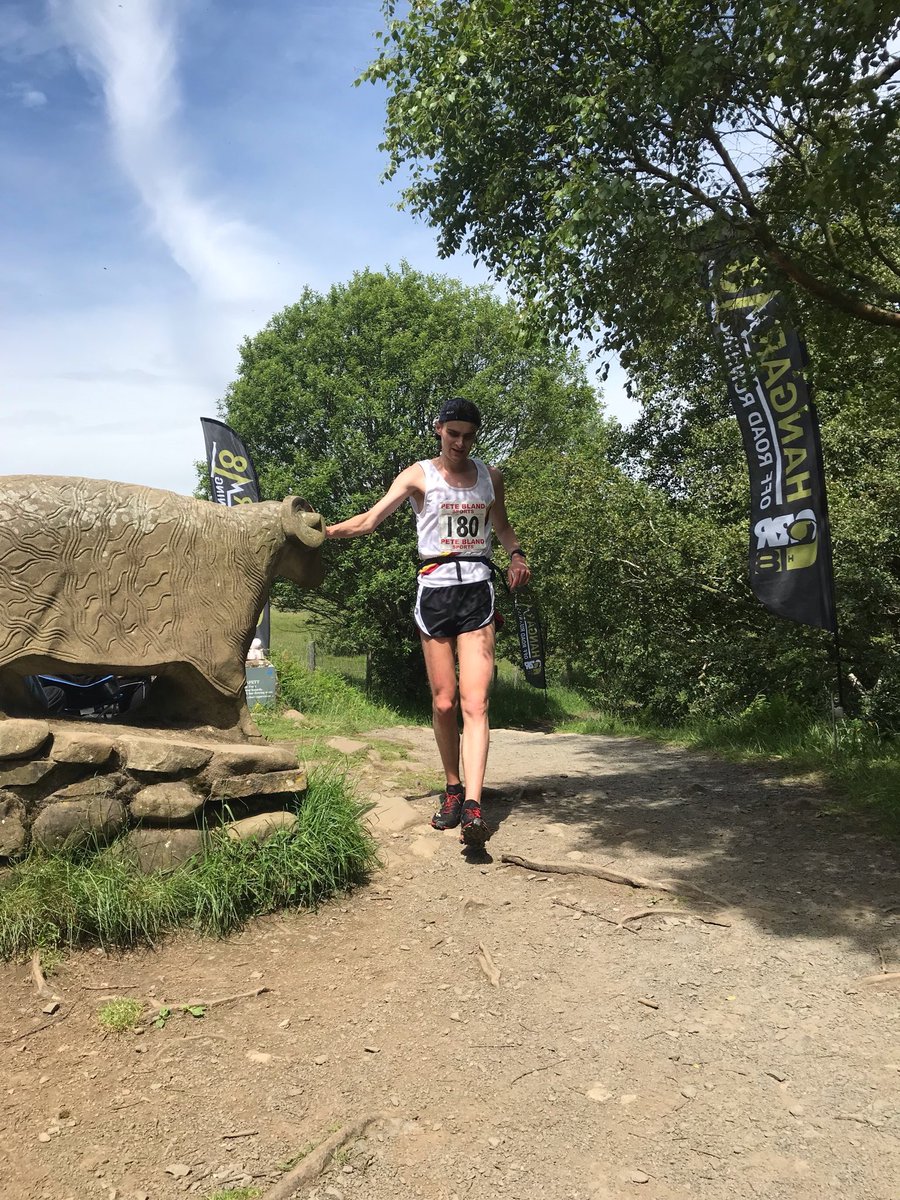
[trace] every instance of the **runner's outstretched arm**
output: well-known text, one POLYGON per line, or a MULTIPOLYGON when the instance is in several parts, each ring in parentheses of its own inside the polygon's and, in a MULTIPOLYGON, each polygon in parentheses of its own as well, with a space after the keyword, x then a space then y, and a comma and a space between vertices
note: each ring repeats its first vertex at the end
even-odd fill
POLYGON ((501 473, 494 467, 489 467, 490 473, 494 489, 495 499, 492 511, 492 528, 499 541, 508 552, 517 551, 510 559, 507 575, 508 584, 511 591, 528 583, 531 577, 531 572, 514 531, 509 521, 505 505, 505 490, 501 473))
POLYGON ((365 512, 333 525, 326 526, 326 535, 329 539, 362 536, 370 533, 405 501, 416 493, 423 491, 424 481, 422 469, 417 464, 413 464, 398 475, 384 496, 365 512))

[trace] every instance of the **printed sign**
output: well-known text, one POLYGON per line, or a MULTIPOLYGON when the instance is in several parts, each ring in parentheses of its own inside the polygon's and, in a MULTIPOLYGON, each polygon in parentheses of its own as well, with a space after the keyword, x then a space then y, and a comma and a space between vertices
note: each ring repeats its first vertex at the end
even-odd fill
POLYGON ((710 264, 714 325, 725 355, 729 376, 729 397, 740 426, 748 464, 751 498, 749 561, 751 586, 762 603, 781 617, 836 631, 829 524, 818 422, 805 374, 806 360, 804 347, 788 316, 784 295, 766 278, 758 263, 730 261, 710 264))
MULTIPOLYGON (((219 420, 208 418, 200 418, 204 435, 213 502, 229 506, 258 502, 260 498, 259 486, 253 463, 240 438, 229 426, 219 420)), ((256 632, 265 650, 270 648, 270 615, 268 601, 262 610, 256 632)))
POLYGON ((458 503, 444 500, 440 505, 439 514, 439 542, 442 553, 485 553, 487 546, 487 505, 483 503, 458 503))

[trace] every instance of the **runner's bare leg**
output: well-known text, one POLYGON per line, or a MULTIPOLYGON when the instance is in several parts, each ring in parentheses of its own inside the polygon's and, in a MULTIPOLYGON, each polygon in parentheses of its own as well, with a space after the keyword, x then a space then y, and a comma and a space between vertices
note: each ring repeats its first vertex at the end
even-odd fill
POLYGON ((420 630, 420 635, 428 678, 432 694, 433 718, 433 729, 447 783, 451 785, 460 783, 460 743, 457 713, 457 683, 454 644, 456 639, 426 637, 420 630))
POLYGON ((463 718, 462 756, 466 786, 466 798, 480 803, 488 755, 490 736, 488 713, 489 690, 493 678, 495 638, 493 622, 487 627, 458 635, 456 648, 459 667, 459 689, 463 718))

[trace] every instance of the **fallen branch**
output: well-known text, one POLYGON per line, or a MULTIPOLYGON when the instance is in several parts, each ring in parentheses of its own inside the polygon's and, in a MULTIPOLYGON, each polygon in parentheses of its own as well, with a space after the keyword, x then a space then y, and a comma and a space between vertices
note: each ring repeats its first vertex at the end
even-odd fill
POLYGON ((573 909, 586 915, 592 916, 618 928, 622 928, 631 933, 637 935, 637 931, 629 928, 628 926, 617 920, 610 918, 594 909, 588 908, 569 901, 554 897, 551 902, 558 906, 573 909))
POLYGON ((550 873, 584 875, 598 878, 617 884, 674 894, 680 894, 720 906, 725 903, 719 898, 688 883, 670 880, 654 880, 613 871, 589 864, 575 862, 562 864, 542 863, 533 862, 517 855, 501 854, 501 862, 541 873, 550 873))
POLYGON ((37 990, 40 997, 48 1000, 61 1001, 62 997, 53 992, 47 983, 41 964, 39 950, 35 950, 31 959, 31 974, 37 990))
POLYGON ((362 1118, 344 1127, 335 1133, 304 1158, 272 1187, 261 1196, 260 1200, 290 1200, 299 1189, 307 1185, 324 1171, 334 1153, 347 1143, 361 1137, 371 1125, 384 1118, 379 1114, 374 1114, 362 1118))
POLYGON ((158 1018, 161 1012, 167 1012, 169 1016, 187 1013, 194 1008, 202 1008, 205 1012, 212 1008, 247 998, 254 998, 260 995, 272 991, 268 986, 262 986, 249 991, 233 994, 209 1001, 197 1000, 176 1003, 161 1001, 154 998, 145 998, 142 1002, 152 1010, 143 1023, 150 1025, 158 1018))
POLYGON ((885 972, 863 978, 858 981, 862 985, 873 986, 886 985, 890 987, 900 984, 900 970, 893 972, 885 972))
POLYGON ((732 922, 702 916, 698 914, 677 910, 659 909, 655 908, 644 910, 630 914, 622 918, 622 925, 628 927, 625 923, 660 916, 668 916, 683 919, 692 918, 707 924, 730 928, 732 922))
POLYGON ((84 990, 108 992, 111 998, 115 998, 118 992, 122 990, 130 990, 140 986, 137 984, 121 984, 111 985, 107 984, 99 985, 94 985, 80 984, 81 989, 84 990))
POLYGON ((482 942, 479 942, 476 958, 479 966, 493 987, 499 987, 501 975, 501 971, 496 965, 491 955, 482 942))
MULTIPOLYGON (((519 1080, 529 1075, 545 1070, 550 1069, 555 1066, 570 1060, 563 1058, 560 1059, 556 1059, 549 1063, 525 1071, 513 1078, 508 1086, 510 1086, 519 1080)), ((263 1200, 268 1200, 268 1198, 263 1198, 263 1200)))
POLYGON ((18 1041, 21 1041, 46 1029, 61 1023, 69 1017, 77 1003, 77 1001, 67 1009, 63 1011, 57 1019, 45 1022, 33 1028, 6 1040, 3 1044, 10 1045, 18 1041))

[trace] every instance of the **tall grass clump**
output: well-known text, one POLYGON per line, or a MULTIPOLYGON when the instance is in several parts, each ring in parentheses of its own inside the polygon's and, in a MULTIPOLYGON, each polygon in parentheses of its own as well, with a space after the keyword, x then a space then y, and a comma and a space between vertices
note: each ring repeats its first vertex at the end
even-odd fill
POLYGON ((264 840, 234 841, 222 830, 208 831, 206 853, 169 872, 142 873, 121 841, 101 849, 45 854, 36 851, 0 877, 0 959, 19 958, 35 950, 91 944, 120 949, 153 942, 178 927, 191 927, 204 934, 224 937, 255 916, 292 905, 312 907, 364 880, 378 860, 374 841, 362 818, 366 808, 354 798, 343 775, 319 770, 311 774, 307 791, 299 804, 296 826, 276 832, 264 840))
POLYGON ((511 679, 500 673, 492 686, 490 698, 490 721, 493 728, 539 728, 554 727, 573 720, 586 713, 589 708, 587 701, 574 690, 563 686, 552 686, 545 690, 535 688, 523 680, 516 678, 511 679))
POLYGON ((278 672, 280 700, 285 706, 296 708, 305 715, 315 718, 318 725, 332 724, 346 732, 396 724, 401 718, 393 707, 369 699, 362 688, 338 674, 323 670, 310 671, 288 653, 273 653, 272 658, 278 672))

